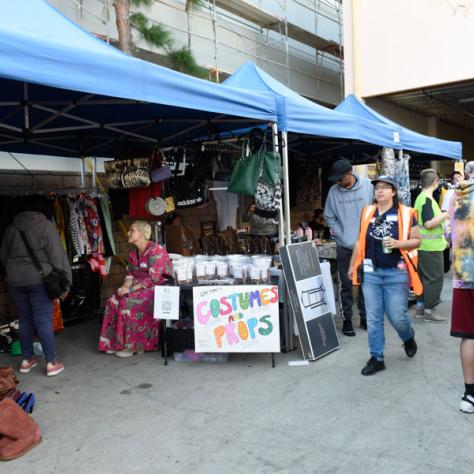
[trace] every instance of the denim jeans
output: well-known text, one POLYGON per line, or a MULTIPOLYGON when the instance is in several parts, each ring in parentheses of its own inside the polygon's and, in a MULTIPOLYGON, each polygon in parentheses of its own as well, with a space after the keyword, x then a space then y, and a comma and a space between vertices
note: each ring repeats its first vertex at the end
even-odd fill
POLYGON ((41 342, 44 355, 47 362, 55 362, 55 341, 52 320, 53 301, 48 297, 43 284, 37 284, 23 287, 14 287, 10 289, 12 298, 15 304, 19 314, 19 335, 21 347, 24 359, 30 359, 33 355, 33 341, 35 329, 41 342))
POLYGON ((363 281, 363 290, 365 298, 366 307, 369 348, 371 356, 381 361, 384 359, 384 346, 385 342, 384 327, 384 316, 386 312, 389 321, 396 331, 403 342, 407 341, 413 337, 413 329, 407 313, 409 289, 409 277, 407 271, 401 271, 395 268, 374 268, 374 272, 364 272, 363 281))

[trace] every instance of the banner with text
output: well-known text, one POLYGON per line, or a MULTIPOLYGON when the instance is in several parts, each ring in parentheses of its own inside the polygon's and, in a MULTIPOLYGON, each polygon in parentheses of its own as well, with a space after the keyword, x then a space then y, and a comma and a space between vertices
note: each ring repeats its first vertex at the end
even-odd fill
POLYGON ((270 285, 241 285, 237 286, 199 286, 193 288, 195 352, 280 352, 278 287, 270 285))

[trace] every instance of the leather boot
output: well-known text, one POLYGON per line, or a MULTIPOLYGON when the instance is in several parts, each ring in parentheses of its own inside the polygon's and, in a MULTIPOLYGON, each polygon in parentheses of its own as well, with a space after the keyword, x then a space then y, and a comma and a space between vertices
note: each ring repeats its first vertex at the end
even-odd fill
POLYGON ((11 399, 7 398, 0 402, 0 435, 2 436, 0 446, 0 460, 7 461, 17 458, 23 455, 28 451, 38 445, 41 441, 41 435, 39 427, 33 419, 28 415, 14 402, 11 399))

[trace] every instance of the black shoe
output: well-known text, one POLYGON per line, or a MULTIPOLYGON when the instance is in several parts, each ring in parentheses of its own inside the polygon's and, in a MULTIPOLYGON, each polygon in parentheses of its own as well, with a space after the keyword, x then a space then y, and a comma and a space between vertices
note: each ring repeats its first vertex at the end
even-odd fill
POLYGON ((366 330, 367 330, 367 322, 366 318, 360 318, 360 328, 366 330))
POLYGON ((413 334, 412 338, 405 342, 404 342, 403 346, 406 354, 409 358, 414 357, 417 351, 417 344, 414 338, 415 333, 413 329, 413 334))
POLYGON ((344 320, 343 323, 343 327, 342 331, 344 335, 349 336, 355 336, 355 332, 352 325, 352 321, 350 320, 344 320))
POLYGON ((373 357, 371 357, 364 368, 362 369, 361 374, 367 376, 373 375, 374 374, 382 370, 385 370, 385 366, 384 361, 379 361, 373 357))

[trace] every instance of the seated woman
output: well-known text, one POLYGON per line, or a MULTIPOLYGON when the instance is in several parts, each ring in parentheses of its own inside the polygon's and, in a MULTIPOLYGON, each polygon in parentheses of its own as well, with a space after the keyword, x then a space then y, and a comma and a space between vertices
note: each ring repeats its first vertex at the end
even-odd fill
POLYGON ((158 350, 158 345, 159 322, 153 318, 154 297, 154 286, 162 284, 165 279, 164 275, 171 275, 171 263, 168 253, 158 244, 150 241, 151 233, 151 227, 146 221, 135 221, 131 226, 128 233, 129 242, 132 246, 128 260, 128 271, 123 284, 107 302, 99 343, 99 351, 104 351, 109 354, 114 354, 119 357, 129 357, 138 352, 158 350))

